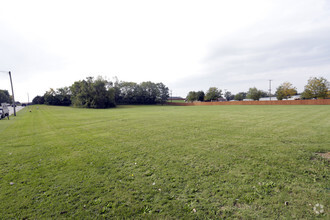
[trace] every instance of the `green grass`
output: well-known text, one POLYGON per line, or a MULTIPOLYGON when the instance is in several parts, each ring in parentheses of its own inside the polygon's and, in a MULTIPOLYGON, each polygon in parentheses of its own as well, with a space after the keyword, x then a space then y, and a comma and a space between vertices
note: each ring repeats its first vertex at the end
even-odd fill
POLYGON ((79 219, 102 218, 148 218, 152 219, 173 218, 180 219, 261 218, 280 219, 295 218, 300 219, 327 218, 329 214, 329 162, 314 153, 330 151, 330 106, 196 106, 190 107, 168 106, 124 106, 113 109, 99 110, 44 106, 33 106, 30 113, 26 107, 10 120, 0 120, 1 143, 0 148, 0 219, 17 219, 72 218, 79 219), (313 208, 317 204, 323 204, 324 212, 320 214, 314 213, 313 208))

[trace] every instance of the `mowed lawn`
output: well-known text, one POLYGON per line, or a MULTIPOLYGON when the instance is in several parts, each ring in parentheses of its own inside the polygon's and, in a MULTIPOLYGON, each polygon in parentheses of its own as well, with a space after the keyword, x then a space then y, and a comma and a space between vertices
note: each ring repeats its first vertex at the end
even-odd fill
POLYGON ((16 117, 0 121, 1 144, 0 149, 0 219, 16 218, 20 219, 71 218, 79 219, 102 218, 148 218, 152 219, 173 218, 177 219, 264 218, 329 218, 329 195, 330 191, 329 170, 329 162, 315 153, 330 152, 330 106, 193 106, 189 107, 169 106, 123 106, 112 109, 100 110, 45 106, 32 106, 19 112, 16 117))

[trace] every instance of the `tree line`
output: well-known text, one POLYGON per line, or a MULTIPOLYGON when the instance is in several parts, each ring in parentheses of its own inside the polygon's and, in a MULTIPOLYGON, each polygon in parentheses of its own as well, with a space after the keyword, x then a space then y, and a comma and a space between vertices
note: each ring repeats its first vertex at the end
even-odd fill
POLYGON ((2 102, 3 103, 10 103, 12 102, 12 98, 9 93, 8 90, 1 90, 0 88, 0 106, 2 102))
POLYGON ((202 91, 194 92, 196 91, 190 91, 186 97, 186 101, 190 102, 197 101, 207 101, 205 102, 212 101, 225 101, 236 100, 240 101, 247 98, 249 99, 258 100, 262 97, 267 97, 268 94, 265 92, 257 89, 256 87, 250 88, 248 92, 242 92, 238 93, 235 95, 230 92, 231 91, 226 91, 224 94, 221 89, 219 89, 216 87, 210 87, 206 93, 202 91))
MULTIPOLYGON (((88 77, 84 80, 76 81, 69 87, 58 88, 57 90, 51 89, 42 96, 36 96, 33 100, 33 104, 43 104, 69 106, 92 108, 103 108, 114 107, 118 104, 164 104, 167 100, 169 96, 169 89, 163 83, 143 82, 139 84, 134 82, 118 81, 117 78, 114 82, 106 80, 101 77, 94 78, 88 77)), ((255 87, 249 88, 248 92, 240 92, 234 95, 229 91, 223 91, 215 87, 210 87, 206 92, 202 91, 190 91, 186 97, 186 101, 190 102, 197 101, 227 101, 234 100, 241 101, 244 99, 258 100, 263 97, 269 97, 269 93, 259 90, 255 87)), ((330 98, 329 83, 326 78, 311 77, 305 86, 300 98, 303 99, 309 99, 330 98)), ((297 89, 289 82, 283 82, 276 90, 275 94, 270 96, 275 97, 279 100, 287 99, 297 94, 297 89)), ((0 90, 0 102, 10 102, 11 98, 7 90, 0 90)))
POLYGON ((55 89, 57 90, 51 89, 42 96, 37 96, 32 100, 33 104, 45 104, 52 105, 69 106, 89 108, 105 108, 114 107, 118 104, 164 104, 167 100, 169 96, 169 89, 162 83, 154 83, 149 81, 140 83, 121 81, 116 80, 115 82, 109 81, 101 77, 93 78, 95 77, 87 77, 86 79, 74 82, 70 87, 66 87, 55 89))
MULTIPOLYGON (((273 95, 261 90, 259 90, 255 87, 249 88, 248 92, 240 92, 235 95, 229 91, 225 91, 225 93, 222 93, 222 90, 215 87, 210 87, 206 93, 202 91, 191 91, 187 94, 186 99, 187 102, 202 101, 228 101, 232 100, 241 101, 245 99, 258 100, 263 97, 269 97, 269 95, 273 96, 273 95)), ((321 77, 319 78, 315 77, 311 77, 308 81, 304 88, 304 90, 301 94, 301 99, 320 99, 330 98, 330 94, 329 89, 330 89, 330 85, 326 78, 321 77)), ((283 82, 276 90, 274 96, 279 100, 287 99, 293 96, 298 94, 296 88, 289 82, 283 82)))

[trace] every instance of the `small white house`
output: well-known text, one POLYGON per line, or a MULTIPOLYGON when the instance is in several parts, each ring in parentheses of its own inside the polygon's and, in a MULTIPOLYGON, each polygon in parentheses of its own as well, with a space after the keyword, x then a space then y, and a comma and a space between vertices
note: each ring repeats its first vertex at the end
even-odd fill
POLYGON ((301 95, 295 95, 291 97, 286 100, 300 100, 301 99, 301 95))
POLYGON ((263 97, 258 100, 260 101, 273 101, 277 100, 277 98, 275 97, 271 97, 271 100, 270 99, 270 97, 263 97))

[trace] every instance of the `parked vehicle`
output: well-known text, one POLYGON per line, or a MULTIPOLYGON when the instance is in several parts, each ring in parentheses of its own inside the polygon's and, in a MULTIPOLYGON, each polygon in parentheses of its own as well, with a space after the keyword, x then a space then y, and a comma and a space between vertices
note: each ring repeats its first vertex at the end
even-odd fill
POLYGON ((6 104, 2 103, 4 104, 1 104, 0 111, 0 119, 2 119, 6 117, 8 117, 8 121, 9 119, 9 110, 6 104))

